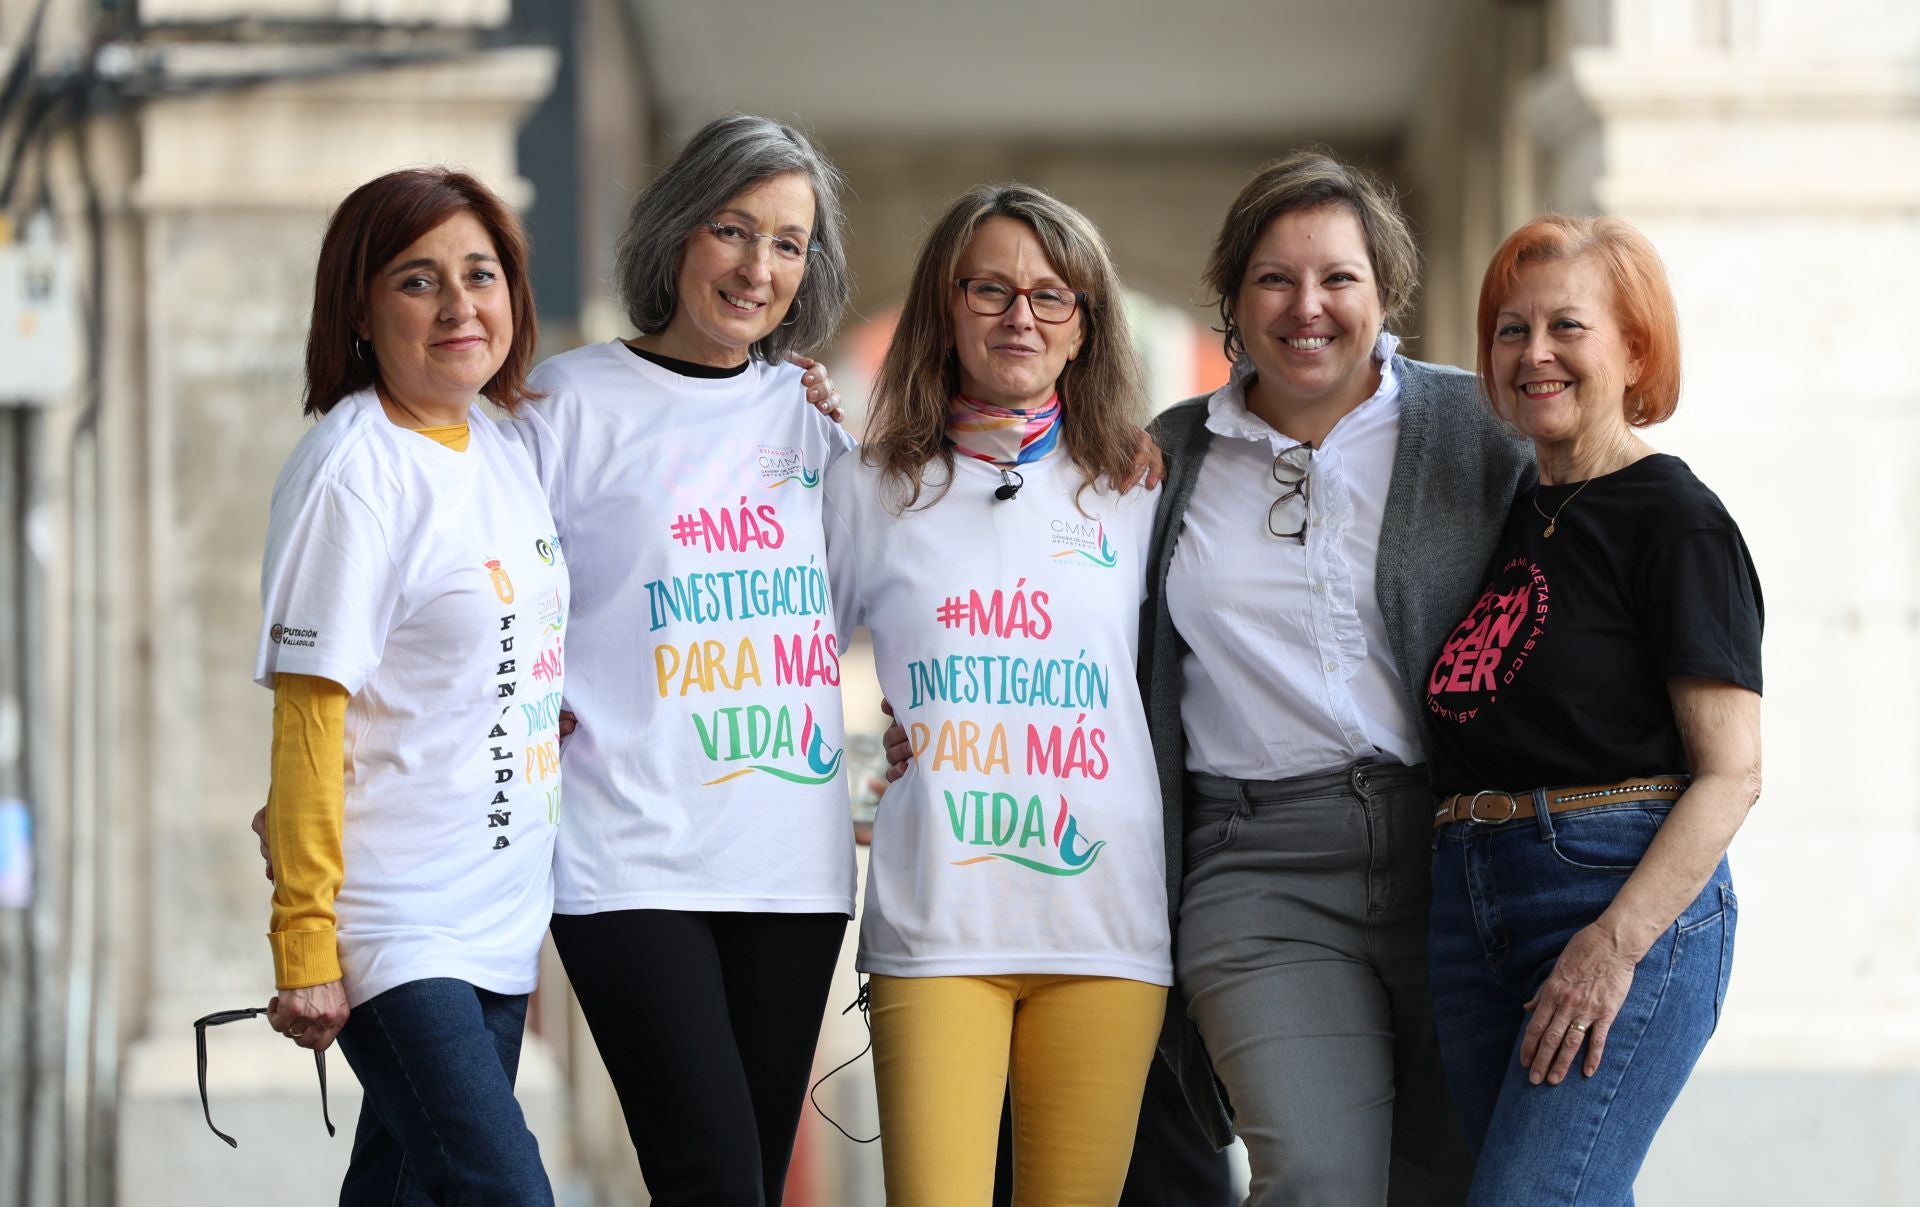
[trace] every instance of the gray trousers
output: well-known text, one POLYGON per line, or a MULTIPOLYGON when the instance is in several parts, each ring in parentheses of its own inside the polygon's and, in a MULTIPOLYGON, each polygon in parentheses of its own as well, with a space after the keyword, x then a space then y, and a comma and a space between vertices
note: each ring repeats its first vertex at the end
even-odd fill
POLYGON ((1433 801, 1422 769, 1375 763, 1281 781, 1241 781, 1193 774, 1187 788, 1186 866, 1176 946, 1178 980, 1235 1114, 1235 1128, 1250 1152, 1253 1207, 1403 1207, 1464 1203, 1472 1162, 1449 1099, 1438 1053, 1426 970, 1433 801))

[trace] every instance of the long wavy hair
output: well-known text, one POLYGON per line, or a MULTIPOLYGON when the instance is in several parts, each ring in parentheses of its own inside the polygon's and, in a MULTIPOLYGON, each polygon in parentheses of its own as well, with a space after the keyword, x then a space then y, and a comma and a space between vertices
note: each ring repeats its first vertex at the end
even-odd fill
POLYGON ((895 331, 875 383, 870 421, 862 453, 867 463, 881 469, 897 489, 896 512, 918 506, 928 465, 937 461, 945 469, 929 507, 952 481, 954 453, 945 436, 949 409, 961 386, 951 315, 959 262, 980 226, 994 216, 1016 219, 1034 230, 1055 270, 1086 298, 1079 311, 1083 337, 1077 356, 1066 364, 1056 385, 1062 404, 1061 447, 1083 475, 1081 488, 1126 480, 1138 449, 1146 405, 1142 368, 1126 320, 1119 278, 1102 235, 1085 216, 1035 187, 1012 183, 976 187, 957 199, 938 220, 921 249, 895 331))

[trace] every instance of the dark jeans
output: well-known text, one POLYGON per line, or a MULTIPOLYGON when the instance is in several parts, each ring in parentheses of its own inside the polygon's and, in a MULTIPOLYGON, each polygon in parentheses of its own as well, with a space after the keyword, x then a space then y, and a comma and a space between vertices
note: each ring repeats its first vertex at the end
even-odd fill
POLYGON ((1423 769, 1374 762, 1280 781, 1254 782, 1195 775, 1188 779, 1185 877, 1175 949, 1179 985, 1232 1105, 1252 1166, 1252 1207, 1362 1207, 1460 1203, 1471 1176, 1471 1159, 1447 1097, 1428 986, 1426 945, 1433 801, 1423 769))
MULTIPOLYGON (((1234 1207, 1227 1154, 1214 1150, 1188 1105, 1174 1074, 1158 1057, 1152 1063, 1146 1084, 1133 1152, 1118 1207, 1234 1207)), ((1003 1110, 992 1207, 1009 1207, 1012 1202, 1012 1112, 1010 1102, 1003 1110)))
POLYGON ((341 1207, 444 1204, 520 1207, 553 1204, 551 1187, 513 1091, 528 997, 495 994, 456 979, 436 978, 405 983, 354 1007, 338 1042, 366 1094, 340 1196, 341 1207))
POLYGON ((1657 1131, 1717 1023, 1729 977, 1737 909, 1724 859, 1700 895, 1640 960, 1629 993, 1608 1035, 1600 1069, 1591 1079, 1581 1073, 1584 1049, 1560 1086, 1530 1084, 1517 1056, 1529 1001, 1545 980, 1569 939, 1605 911, 1671 810, 1667 802, 1625 802, 1549 815, 1540 799, 1538 817, 1497 824, 1454 823, 1436 835, 1431 940, 1433 990, 1448 1080, 1469 1140, 1480 1156, 1469 1202, 1478 1207, 1533 1207, 1557 1204, 1608 1207, 1633 1203, 1632 1184, 1657 1131))
POLYGON ((848 919, 842 915, 628 910, 553 917, 550 932, 615 1087, 654 1207, 776 1207, 780 1203, 830 983, 848 919))

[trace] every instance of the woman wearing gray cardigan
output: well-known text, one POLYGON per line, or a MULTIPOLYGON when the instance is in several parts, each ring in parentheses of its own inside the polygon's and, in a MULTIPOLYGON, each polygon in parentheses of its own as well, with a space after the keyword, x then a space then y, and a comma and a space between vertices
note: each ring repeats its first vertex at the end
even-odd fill
POLYGON ((1219 297, 1233 375, 1220 391, 1176 405, 1154 424, 1169 471, 1155 522, 1140 662, 1165 806, 1168 889, 1179 983, 1161 1045, 1211 1140, 1223 1146, 1236 1131, 1250 1150, 1253 1204, 1387 1204, 1433 1204, 1463 1201, 1472 1166, 1448 1099, 1435 1041, 1426 965, 1432 799, 1425 770, 1418 685, 1447 628, 1466 609, 1517 486, 1532 473, 1529 452, 1485 410, 1471 374, 1398 356, 1390 326, 1409 308, 1418 263, 1411 235, 1389 192, 1370 176, 1317 153, 1299 153, 1263 169, 1233 203, 1206 275, 1219 297))

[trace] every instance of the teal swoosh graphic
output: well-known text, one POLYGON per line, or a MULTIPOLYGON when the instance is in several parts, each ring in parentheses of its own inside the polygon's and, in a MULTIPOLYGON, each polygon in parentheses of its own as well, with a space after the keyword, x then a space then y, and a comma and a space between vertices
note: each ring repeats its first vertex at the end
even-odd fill
POLYGON ((1107 844, 1105 840, 1099 840, 1090 848, 1085 857, 1085 861, 1078 867, 1062 868, 1042 863, 1025 857, 994 851, 994 857, 1012 862, 1035 871, 1050 875, 1064 877, 1077 876, 1092 867, 1099 851, 1107 844))

